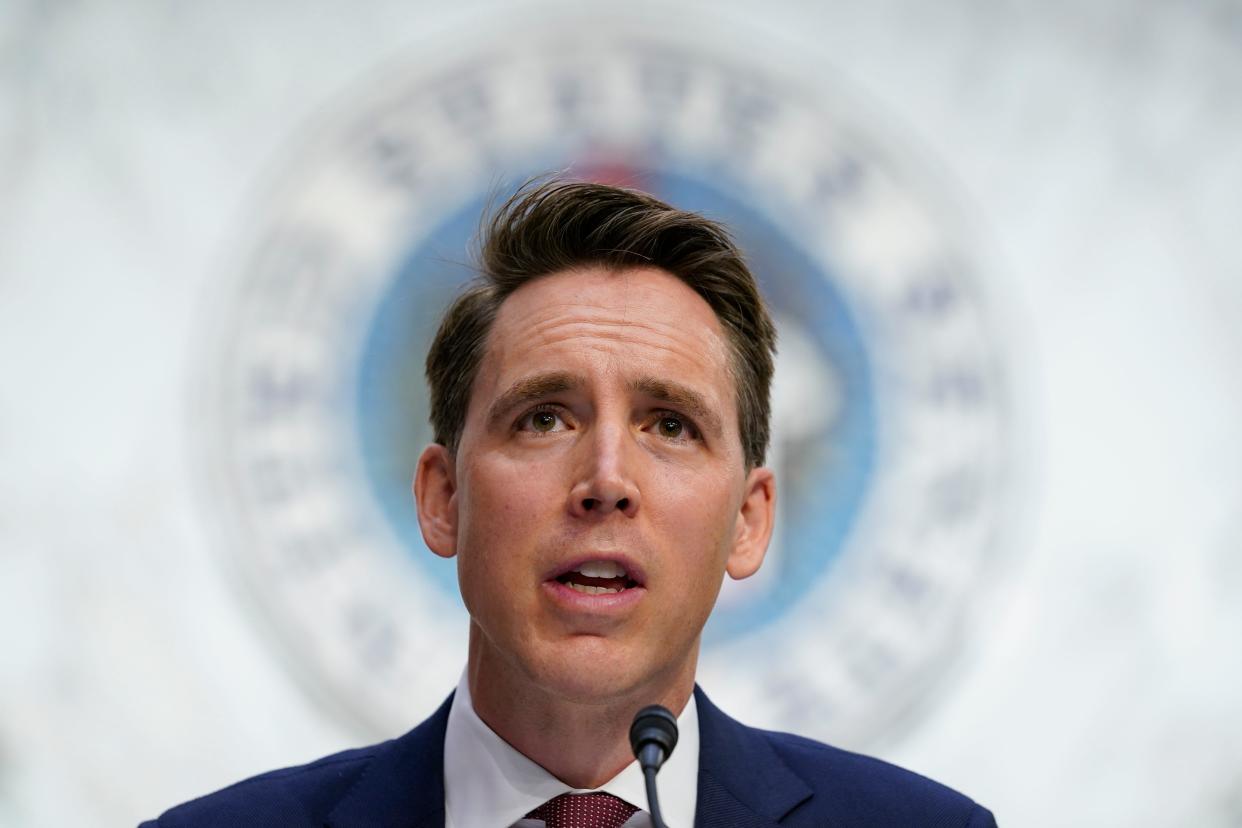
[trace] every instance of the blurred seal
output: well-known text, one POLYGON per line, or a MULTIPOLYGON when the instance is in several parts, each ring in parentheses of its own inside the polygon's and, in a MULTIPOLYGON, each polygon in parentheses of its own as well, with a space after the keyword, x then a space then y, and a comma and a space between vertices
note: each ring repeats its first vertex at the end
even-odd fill
POLYGON ((470 55, 393 70, 320 121, 253 222, 253 241, 210 326, 209 426, 202 445, 212 519, 255 607, 300 676, 336 709, 384 733, 398 732, 451 688, 463 659, 466 625, 453 566, 423 548, 408 487, 415 459, 430 435, 421 365, 440 310, 470 272, 468 246, 489 199, 546 170, 636 187, 728 223, 747 252, 781 326, 771 462, 779 478, 779 530, 760 576, 726 587, 705 636, 700 675, 722 702, 753 722, 856 745, 890 734, 946 674, 963 642, 966 611, 988 576, 1009 453, 1002 365, 987 323, 974 257, 943 203, 890 145, 862 122, 859 107, 816 85, 780 75, 765 61, 733 57, 670 39, 597 31, 561 33, 476 47, 470 55))

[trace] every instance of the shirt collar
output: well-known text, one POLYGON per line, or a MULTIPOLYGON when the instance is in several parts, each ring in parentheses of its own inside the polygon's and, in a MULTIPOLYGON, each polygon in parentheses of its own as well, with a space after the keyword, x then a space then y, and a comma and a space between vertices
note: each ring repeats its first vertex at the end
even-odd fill
MULTIPOLYGON (((643 776, 637 761, 629 763, 617 776, 597 789, 577 789, 570 787, 504 741, 481 720, 474 710, 467 679, 463 672, 449 712, 444 747, 446 826, 453 828, 472 826, 511 826, 536 807, 562 793, 598 790, 613 794, 646 811, 647 802, 643 776)), ((693 693, 678 719, 680 742, 659 773, 661 810, 667 824, 693 825, 696 805, 699 752, 698 710, 693 693)))

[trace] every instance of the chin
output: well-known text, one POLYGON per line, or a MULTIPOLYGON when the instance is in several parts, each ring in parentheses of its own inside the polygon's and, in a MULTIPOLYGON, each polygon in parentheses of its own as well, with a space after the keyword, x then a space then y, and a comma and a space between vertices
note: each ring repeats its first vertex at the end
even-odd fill
POLYGON ((606 645, 601 647, 598 641, 581 643, 586 645, 561 647, 552 658, 542 659, 540 664, 532 665, 531 678, 548 692, 566 700, 580 703, 603 702, 630 696, 651 680, 634 657, 606 645))
POLYGON ((604 671, 588 671, 575 673, 563 673, 546 677, 542 684, 549 692, 564 700, 582 704, 607 703, 620 699, 630 697, 642 683, 633 681, 629 676, 611 675, 604 671))

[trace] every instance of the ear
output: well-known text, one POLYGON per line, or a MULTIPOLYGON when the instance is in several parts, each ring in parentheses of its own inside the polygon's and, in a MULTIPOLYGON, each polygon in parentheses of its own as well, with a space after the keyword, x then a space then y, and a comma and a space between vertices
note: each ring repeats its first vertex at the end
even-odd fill
POLYGON ((732 579, 741 580, 754 574, 760 567, 765 556, 774 525, 776 492, 774 474, 770 469, 761 467, 751 470, 747 477, 745 493, 737 518, 733 547, 725 569, 732 579))
POLYGON ((433 444, 426 447, 420 456, 413 484, 413 491, 420 528, 426 544, 436 554, 449 559, 456 554, 458 520, 456 490, 456 473, 454 457, 444 445, 433 444))

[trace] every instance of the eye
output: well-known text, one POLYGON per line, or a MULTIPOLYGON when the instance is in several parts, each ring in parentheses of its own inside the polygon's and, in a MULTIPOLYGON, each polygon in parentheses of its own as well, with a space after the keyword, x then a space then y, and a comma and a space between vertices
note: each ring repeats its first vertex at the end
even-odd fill
POLYGON ((564 430, 566 426, 562 418, 558 412, 548 408, 539 408, 523 414, 516 424, 517 430, 543 434, 564 430))
POLYGON ((658 422, 658 430, 662 436, 670 438, 677 438, 681 436, 684 430, 684 425, 680 419, 672 416, 662 416, 658 422))
POLYGON ((698 439, 699 435, 693 423, 682 415, 667 411, 657 413, 654 423, 654 430, 661 437, 672 442, 683 442, 698 439))
POLYGON ((551 431, 556 425, 556 416, 550 412, 546 411, 538 411, 531 415, 530 422, 532 426, 533 430, 541 432, 551 431))

